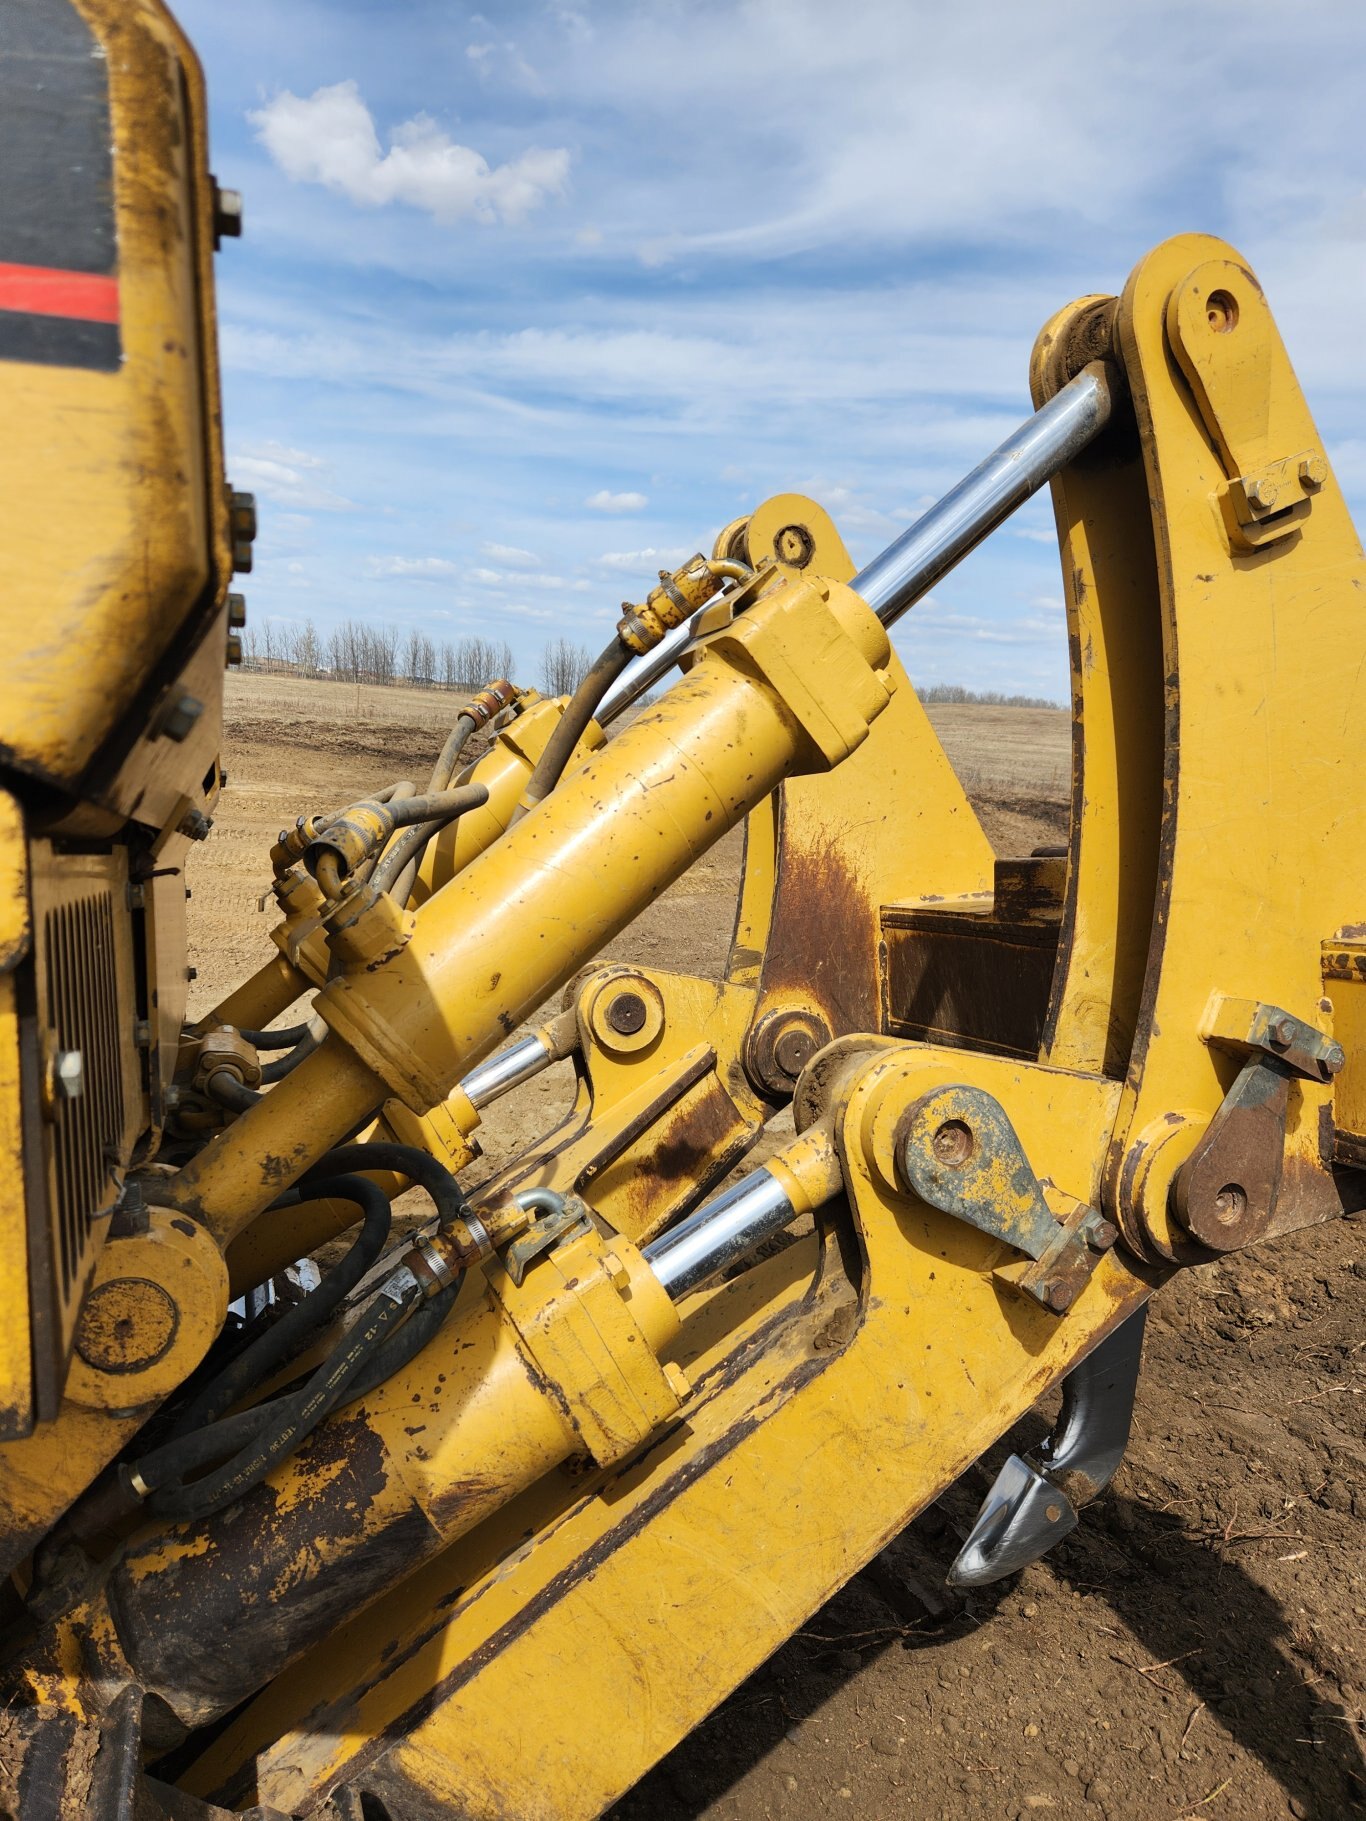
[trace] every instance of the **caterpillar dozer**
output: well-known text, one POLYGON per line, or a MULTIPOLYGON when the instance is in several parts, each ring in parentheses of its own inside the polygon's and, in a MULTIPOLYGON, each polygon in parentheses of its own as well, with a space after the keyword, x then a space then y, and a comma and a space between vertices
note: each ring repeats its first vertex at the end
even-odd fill
POLYGON ((354 803, 305 803, 260 867, 280 917, 259 969, 203 1018, 188 1022, 185 864, 219 798, 223 666, 235 662, 256 513, 223 473, 212 262, 242 207, 209 176, 201 69, 160 0, 9 0, 0 65, 0 334, 6 662, 0 674, 0 1537, 4 1558, 0 1810, 23 1821, 596 1816, 1055 1385, 1063 1411, 1040 1448, 1007 1459, 950 1572, 968 1586, 1016 1572, 1076 1526, 1124 1452, 1147 1302, 1174 1273, 1366 1204, 1366 568, 1348 511, 1257 279, 1231 246, 1191 233, 1149 252, 1121 294, 1067 302, 1041 329, 1028 366, 1034 416, 861 571, 817 502, 783 494, 726 527, 633 607, 576 693, 553 701, 498 677, 464 706, 433 772, 354 803), (1073 746, 1069 840, 1031 855, 995 857, 888 638, 893 623, 1019 504, 1051 486, 1070 634, 1073 746), (594 959, 634 916, 741 822, 746 852, 728 961, 720 980, 594 959), (490 1176, 475 1167, 482 1110, 551 1065, 576 1079, 564 1121, 490 1176), (745 1156, 789 1108, 792 1133, 747 1170, 745 1156))

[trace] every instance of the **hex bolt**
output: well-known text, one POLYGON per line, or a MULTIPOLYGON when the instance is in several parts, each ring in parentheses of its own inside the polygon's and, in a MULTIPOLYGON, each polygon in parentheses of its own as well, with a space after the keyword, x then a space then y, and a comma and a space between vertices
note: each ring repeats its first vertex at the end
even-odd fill
POLYGON ((1345 1051, 1342 1045, 1335 1042, 1330 1045, 1323 1058, 1324 1066, 1329 1076, 1335 1076, 1341 1071, 1345 1064, 1345 1051))
POLYGON ((64 1050, 57 1053, 53 1069, 53 1086, 55 1098, 72 1102, 84 1093, 84 1064, 83 1053, 79 1050, 64 1050))
POLYGON ((1272 1021, 1270 1028, 1270 1035, 1273 1042, 1283 1047, 1289 1046, 1294 1040, 1296 1033, 1295 1021, 1288 1016, 1280 1016, 1272 1021))
POLYGON ((942 1123, 932 1135, 931 1148, 937 1162, 949 1168, 957 1169, 963 1167, 971 1157, 976 1144, 971 1127, 963 1120, 951 1119, 942 1123))
POLYGON ((1263 476, 1250 482, 1246 489, 1246 496, 1249 504, 1254 510, 1269 511, 1276 506, 1279 495, 1279 491, 1275 483, 1263 476))
POLYGON ((1049 1309, 1058 1313, 1064 1312, 1070 1305, 1073 1298, 1072 1291, 1066 1283, 1058 1280, 1049 1280, 1043 1287, 1044 1302, 1049 1309))
POLYGON ((247 615, 245 595, 231 590, 226 597, 228 624, 231 629, 239 630, 246 625, 247 615))
POLYGON ((664 1364, 664 1375, 670 1389, 681 1403, 692 1393, 692 1386, 686 1375, 678 1365, 670 1362, 664 1364))
POLYGON ((148 1049, 151 1045, 151 1025, 146 1019, 136 1019, 133 1025, 133 1038, 134 1046, 139 1049, 148 1049))
POLYGON ((613 998, 606 1010, 606 1020, 611 1029, 620 1035, 627 1036, 636 1034, 643 1028, 646 1021, 646 1006, 642 996, 633 992, 621 992, 613 998))
POLYGON ((603 1270, 611 1284, 619 1290, 628 1289, 630 1282, 630 1274, 617 1254, 611 1252, 603 1253, 602 1262, 603 1270))
POLYGON ((243 539, 233 539, 232 546, 231 564, 234 574, 249 574, 253 567, 253 556, 251 543, 243 539))
POLYGON ((206 838, 213 826, 212 819, 197 808, 192 807, 185 813, 177 827, 177 831, 190 839, 198 841, 206 838))
POLYGON ((183 742, 204 712, 204 704, 188 692, 181 692, 165 704, 154 722, 154 735, 164 737, 175 743, 183 742))
POLYGON ((1092 1223, 1086 1232, 1087 1243, 1091 1250, 1102 1252, 1109 1250, 1117 1243, 1119 1235, 1117 1227, 1109 1221, 1103 1219, 1092 1223))
POLYGON ((1327 479, 1327 464, 1325 458, 1314 452, 1301 458, 1299 465, 1299 479, 1306 488, 1320 488, 1327 479))
POLYGON ((227 667, 235 667, 241 664, 243 656, 243 648, 241 639, 234 634, 230 634, 226 639, 225 660, 227 667))

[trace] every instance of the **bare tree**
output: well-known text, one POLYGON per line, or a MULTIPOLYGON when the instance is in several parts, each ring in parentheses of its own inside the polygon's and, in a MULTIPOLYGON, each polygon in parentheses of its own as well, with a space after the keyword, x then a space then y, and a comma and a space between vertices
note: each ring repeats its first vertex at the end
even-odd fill
POLYGON ((588 648, 563 637, 546 642, 541 655, 541 685, 546 694, 550 696, 573 694, 591 666, 592 654, 588 648))
POLYGON ((323 664, 323 647, 316 628, 311 618, 305 620, 297 635, 295 647, 295 661, 302 673, 315 677, 323 664))

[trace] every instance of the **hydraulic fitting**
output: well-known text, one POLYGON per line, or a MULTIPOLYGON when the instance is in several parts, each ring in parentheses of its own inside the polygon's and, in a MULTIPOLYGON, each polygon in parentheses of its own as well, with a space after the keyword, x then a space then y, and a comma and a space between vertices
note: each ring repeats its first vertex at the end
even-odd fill
POLYGON ((623 614, 617 625, 618 638, 635 652, 643 654, 654 648, 669 630, 687 620, 715 594, 721 579, 748 579, 751 572, 742 564, 706 558, 698 552, 673 573, 661 570, 659 584, 641 605, 623 603, 623 614))

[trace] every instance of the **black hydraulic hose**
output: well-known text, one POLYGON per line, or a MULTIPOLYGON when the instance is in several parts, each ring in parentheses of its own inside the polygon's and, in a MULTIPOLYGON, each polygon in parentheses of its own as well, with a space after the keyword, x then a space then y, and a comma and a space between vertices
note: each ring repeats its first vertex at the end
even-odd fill
POLYGON ((283 1079, 319 1048, 328 1035, 328 1027, 321 1018, 312 1017, 304 1028, 304 1035, 287 1054, 263 1065, 261 1069, 261 1082, 273 1083, 283 1079))
POLYGON ((379 1141, 341 1145, 326 1153, 301 1177, 298 1187, 301 1193, 312 1194, 315 1182, 320 1178, 348 1172, 387 1171, 406 1177, 430 1196, 443 1227, 467 1217, 470 1206, 453 1173, 429 1153, 417 1147, 389 1141, 379 1141))
MULTIPOLYGON (((338 1175, 310 1185, 309 1198, 326 1197, 353 1203, 362 1217, 361 1231, 343 1258, 324 1275, 317 1287, 238 1353, 178 1414, 169 1441, 157 1454, 174 1447, 175 1440, 213 1423, 279 1366, 302 1350, 377 1262, 390 1238, 393 1209, 380 1187, 362 1175, 338 1175)), ((296 1205, 305 1197, 293 1189, 273 1207, 296 1205)), ((166 1471, 161 1478, 178 1477, 178 1471, 166 1471)))
MULTIPOLYGON (((548 796, 557 783, 607 691, 637 654, 618 637, 596 659, 572 696, 533 771, 523 793, 523 803, 528 807, 548 796)), ((525 811, 520 805, 512 820, 518 819, 525 811)))
POLYGON ((263 1031, 239 1027, 239 1035, 258 1050, 276 1051, 292 1049, 308 1035, 313 1021, 309 1021, 277 1030, 263 1031))
POLYGON ((423 1293, 414 1278, 407 1285, 383 1288, 345 1339, 299 1390, 261 1406, 262 1419, 246 1444, 224 1464, 187 1486, 168 1485, 152 1492, 147 1508, 160 1517, 174 1521, 203 1518, 242 1497, 288 1455, 350 1394, 350 1386, 400 1328, 423 1293))
POLYGON ((232 1111, 241 1112, 248 1110, 259 1102, 262 1096, 259 1092, 246 1086, 232 1069, 224 1067, 215 1071, 204 1084, 204 1090, 207 1095, 232 1111))
POLYGON ((457 719, 433 767, 428 784, 428 790, 432 792, 448 788, 461 752, 466 742, 475 730, 477 723, 475 716, 463 713, 457 719))
POLYGON ((361 1398, 407 1365, 431 1340, 451 1310, 463 1284, 465 1274, 463 1269, 453 1282, 432 1296, 413 1312, 397 1333, 383 1343, 367 1367, 360 1372, 348 1388, 348 1399, 361 1398))

